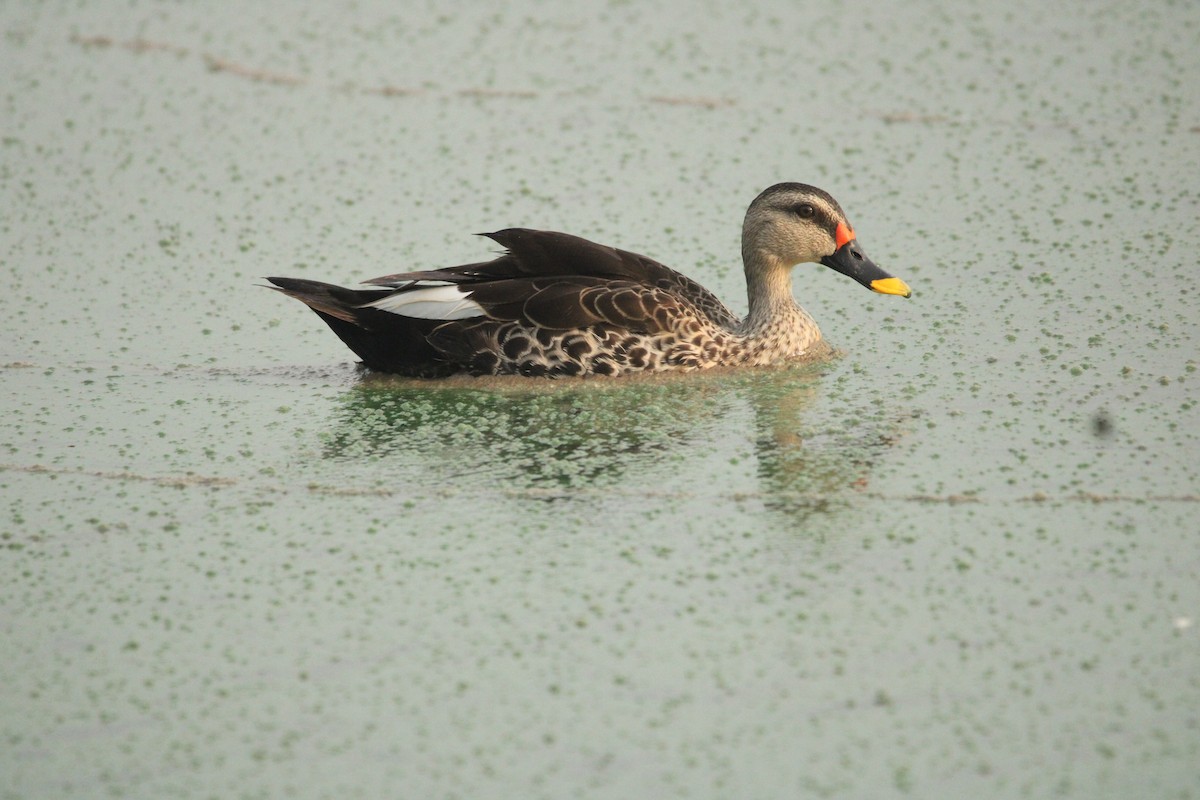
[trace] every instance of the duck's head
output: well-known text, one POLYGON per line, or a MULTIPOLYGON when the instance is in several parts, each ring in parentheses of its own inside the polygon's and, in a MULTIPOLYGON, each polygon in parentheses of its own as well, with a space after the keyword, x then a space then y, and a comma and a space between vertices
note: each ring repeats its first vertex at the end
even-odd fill
POLYGON ((876 292, 910 297, 911 291, 904 281, 885 272, 865 256, 842 209, 830 195, 820 189, 800 183, 781 183, 766 189, 750 204, 744 223, 742 244, 744 261, 747 270, 777 266, 790 268, 800 263, 817 262, 848 276, 876 292))

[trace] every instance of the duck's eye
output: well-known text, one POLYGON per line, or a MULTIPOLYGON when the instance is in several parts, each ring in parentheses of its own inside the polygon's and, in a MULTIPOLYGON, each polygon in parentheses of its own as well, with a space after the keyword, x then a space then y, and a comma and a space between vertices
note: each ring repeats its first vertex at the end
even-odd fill
POLYGON ((813 206, 804 202, 795 207, 794 211, 799 217, 807 219, 812 218, 815 214, 815 210, 813 206))

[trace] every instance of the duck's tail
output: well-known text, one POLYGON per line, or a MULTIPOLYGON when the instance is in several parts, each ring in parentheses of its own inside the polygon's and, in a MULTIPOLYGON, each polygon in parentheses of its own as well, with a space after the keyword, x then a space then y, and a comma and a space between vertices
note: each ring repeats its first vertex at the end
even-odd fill
POLYGON ((298 300, 312 309, 355 354, 372 370, 418 376, 434 376, 456 371, 456 367, 446 361, 445 356, 431 346, 427 337, 436 326, 435 321, 405 317, 372 308, 366 305, 393 293, 395 289, 351 289, 311 280, 268 276, 272 288, 298 300))

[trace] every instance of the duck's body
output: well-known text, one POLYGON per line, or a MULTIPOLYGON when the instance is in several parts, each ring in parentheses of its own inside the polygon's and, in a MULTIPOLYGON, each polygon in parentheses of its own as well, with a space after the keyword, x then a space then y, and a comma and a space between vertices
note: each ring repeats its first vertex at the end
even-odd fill
POLYGON ((643 256, 560 233, 513 228, 486 235, 508 250, 491 262, 428 271, 394 274, 365 282, 377 288, 350 289, 302 279, 268 278, 279 290, 309 305, 370 369, 428 378, 456 373, 546 375, 617 375, 638 372, 702 369, 720 365, 765 365, 801 357, 822 337, 815 321, 791 298, 791 268, 798 263, 817 260, 879 292, 909 296, 908 287, 864 258, 839 204, 821 190, 801 184, 778 184, 763 192, 749 207, 743 230, 743 256, 749 295, 749 314, 741 320, 707 289, 676 271, 643 256))

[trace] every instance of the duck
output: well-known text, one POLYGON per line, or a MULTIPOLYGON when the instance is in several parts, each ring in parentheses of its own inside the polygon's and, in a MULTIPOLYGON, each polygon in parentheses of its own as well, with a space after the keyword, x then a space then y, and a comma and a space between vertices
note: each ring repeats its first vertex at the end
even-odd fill
POLYGON ((307 279, 267 277, 272 288, 305 304, 321 318, 369 370, 420 378, 437 378, 455 374, 545 376, 613 376, 666 371, 695 371, 721 366, 768 366, 802 358, 823 338, 817 323, 792 297, 792 269, 800 263, 820 263, 878 293, 911 298, 909 285, 878 267, 864 253, 842 207, 825 191, 803 183, 778 183, 762 191, 748 207, 743 224, 741 246, 749 309, 741 318, 700 283, 648 257, 559 232, 513 228, 482 234, 505 249, 491 261, 376 277, 353 289, 307 279))

